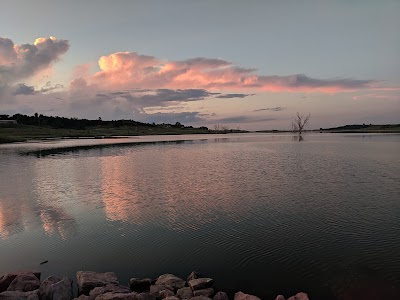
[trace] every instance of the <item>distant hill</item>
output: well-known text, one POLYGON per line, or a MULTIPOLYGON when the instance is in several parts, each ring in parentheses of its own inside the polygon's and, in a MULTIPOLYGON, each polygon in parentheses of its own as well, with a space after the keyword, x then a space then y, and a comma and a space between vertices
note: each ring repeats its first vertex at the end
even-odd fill
POLYGON ((320 128, 319 131, 326 132, 331 132, 352 133, 356 133, 360 132, 371 133, 388 132, 388 133, 392 132, 395 133, 399 132, 400 134, 400 124, 392 124, 378 125, 368 124, 370 125, 362 124, 363 125, 357 124, 353 124, 355 125, 348 125, 330 128, 320 128))

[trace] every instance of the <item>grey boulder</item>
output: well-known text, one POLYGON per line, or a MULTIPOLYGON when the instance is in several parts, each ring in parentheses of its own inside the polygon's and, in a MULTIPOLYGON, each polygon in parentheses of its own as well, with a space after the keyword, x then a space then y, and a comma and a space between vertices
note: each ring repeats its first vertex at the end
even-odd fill
POLYGON ((106 286, 107 284, 118 285, 119 283, 116 274, 112 272, 99 273, 90 271, 77 271, 77 282, 80 295, 81 294, 85 294, 87 295, 90 291, 96 287, 106 286))
POLYGON ((109 292, 100 295, 96 297, 96 300, 137 300, 138 298, 138 293, 134 292, 128 293, 117 293, 109 292))
POLYGON ((18 291, 27 292, 37 290, 40 286, 40 281, 35 275, 31 273, 26 273, 28 274, 18 274, 10 284, 8 288, 7 287, 7 291, 18 291))
POLYGON ((32 274, 38 278, 40 280, 41 273, 40 272, 28 271, 23 271, 21 272, 7 273, 1 276, 0 279, 0 292, 6 291, 9 286, 11 283, 18 275, 23 274, 32 274))
POLYGON ((100 287, 97 287, 93 289, 89 292, 89 299, 92 300, 96 299, 98 296, 107 293, 129 293, 131 292, 129 288, 125 286, 109 284, 108 285, 100 287))
POLYGON ((253 295, 247 294, 246 294, 240 291, 241 292, 237 292, 234 297, 234 300, 261 300, 261 299, 253 295))
POLYGON ((289 298, 288 300, 309 300, 308 295, 306 293, 300 292, 295 295, 289 298))
POLYGON ((26 292, 18 291, 5 291, 0 293, 0 299, 3 300, 39 300, 38 292, 37 290, 35 291, 26 292))
POLYGON ((209 278, 198 278, 189 281, 188 284, 192 289, 193 291, 201 289, 205 289, 210 287, 213 285, 214 281, 213 279, 209 278))
POLYGON ((274 299, 277 300, 285 300, 285 297, 283 295, 279 295, 274 299))
POLYGON ((224 292, 220 292, 222 291, 218 292, 217 292, 213 298, 213 300, 229 300, 229 299, 226 293, 224 292))
POLYGON ((39 289, 39 293, 41 300, 69 300, 73 299, 72 282, 71 280, 65 277, 61 278, 50 276, 43 281, 39 289))
POLYGON ((201 278, 205 276, 203 276, 199 273, 195 271, 192 271, 187 278, 187 282, 189 282, 191 280, 201 278))
POLYGON ((166 300, 179 300, 181 299, 175 296, 170 296, 163 299, 166 300))
POLYGON ((140 293, 139 295, 138 293, 137 300, 156 300, 156 297, 148 293, 140 293))
POLYGON ((151 295, 157 298, 161 298, 161 299, 169 296, 173 296, 174 295, 173 288, 169 286, 159 285, 153 285, 151 286, 150 287, 150 295, 151 295))
POLYGON ((185 283, 186 284, 184 280, 172 274, 164 274, 160 276, 159 276, 156 282, 154 283, 157 285, 162 285, 171 287, 174 289, 179 289, 185 287, 185 283))
POLYGON ((185 287, 178 290, 176 294, 179 298, 183 300, 190 299, 193 297, 193 292, 191 288, 189 287, 185 287))
POLYGON ((197 296, 201 296, 212 297, 214 294, 214 289, 212 288, 207 288, 205 289, 195 290, 193 294, 194 294, 195 298, 197 296))
POLYGON ((83 294, 78 297, 73 299, 74 300, 89 300, 90 299, 89 296, 83 294))
POLYGON ((158 298, 163 299, 167 298, 168 297, 175 296, 174 292, 170 290, 165 289, 165 290, 160 291, 158 294, 158 298))

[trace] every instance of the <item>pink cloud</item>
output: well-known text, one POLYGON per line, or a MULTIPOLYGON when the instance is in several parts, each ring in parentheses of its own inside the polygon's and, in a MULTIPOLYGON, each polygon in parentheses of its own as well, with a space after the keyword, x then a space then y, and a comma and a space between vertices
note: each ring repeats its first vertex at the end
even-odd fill
POLYGON ((239 67, 230 62, 221 59, 197 58, 180 61, 171 61, 159 59, 153 56, 141 55, 134 52, 118 52, 106 56, 102 56, 99 60, 99 71, 87 79, 89 84, 108 89, 149 88, 191 89, 228 90, 242 90, 280 92, 316 92, 331 93, 376 88, 378 82, 371 80, 339 79, 320 79, 312 78, 302 74, 283 76, 272 75, 268 76, 257 74, 255 69, 247 69, 239 67))

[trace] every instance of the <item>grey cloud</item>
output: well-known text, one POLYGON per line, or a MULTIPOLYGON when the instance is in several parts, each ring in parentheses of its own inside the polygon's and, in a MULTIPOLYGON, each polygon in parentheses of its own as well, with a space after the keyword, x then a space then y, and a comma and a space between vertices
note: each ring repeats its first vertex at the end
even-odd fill
POLYGON ((255 68, 246 68, 240 67, 234 66, 236 67, 232 67, 232 70, 236 71, 235 72, 243 74, 250 73, 257 71, 257 69, 255 68))
POLYGON ((203 122, 206 121, 205 115, 198 112, 194 112, 164 113, 159 112, 153 114, 141 113, 137 113, 133 114, 133 118, 138 121, 150 123, 154 122, 155 123, 166 123, 173 124, 177 122, 184 124, 203 122))
POLYGON ((256 95, 254 94, 222 94, 215 97, 218 98, 227 99, 232 98, 244 98, 246 97, 256 95))
POLYGON ((341 79, 317 79, 309 77, 303 74, 294 74, 296 75, 282 76, 258 76, 256 82, 251 84, 247 84, 244 86, 251 87, 268 87, 268 85, 273 85, 285 87, 294 89, 301 88, 311 88, 315 89, 322 88, 355 89, 371 87, 371 84, 378 83, 373 80, 359 80, 347 78, 341 79))
POLYGON ((208 68, 213 68, 227 66, 231 65, 233 64, 229 62, 221 59, 209 58, 199 57, 197 58, 189 59, 179 62, 186 64, 190 66, 196 66, 208 68))
POLYGON ((15 86, 13 93, 13 95, 34 95, 36 92, 34 88, 34 86, 29 86, 23 83, 20 83, 15 86))
POLYGON ((60 58, 69 48, 69 43, 65 40, 59 40, 53 37, 36 39, 35 44, 29 44, 15 45, 12 40, 5 38, 0 38, 0 100, 6 100, 7 102, 8 93, 3 92, 9 90, 13 95, 24 94, 33 94, 34 90, 30 87, 20 85, 14 86, 15 83, 22 79, 28 78, 34 75, 39 71, 46 69, 60 58))
POLYGON ((125 99, 130 102, 142 107, 159 106, 164 106, 176 102, 183 102, 196 101, 203 100, 207 98, 215 95, 219 95, 221 93, 215 93, 202 89, 179 89, 175 90, 171 89, 156 89, 151 91, 147 90, 143 93, 142 90, 122 91, 117 91, 109 93, 97 93, 96 96, 100 97, 104 100, 110 99, 115 99, 119 97, 125 99))
MULTIPOLYGON (((13 61, 16 59, 16 54, 14 50, 14 45, 13 41, 7 38, 4 38, 0 37, 0 66, 8 62, 13 61)), ((0 70, 1 72, 1 68, 0 70)))
POLYGON ((32 76, 37 72, 46 68, 59 59, 61 55, 65 53, 69 48, 69 43, 65 40, 58 40, 54 38, 42 38, 36 40, 34 45, 30 44, 14 45, 13 49, 15 53, 9 53, 8 48, 4 49, 5 45, 0 43, 0 54, 1 56, 0 61, 6 62, 1 64, 1 73, 2 77, 0 80, 8 83, 12 83, 16 80, 23 79, 32 76), (9 57, 14 55, 14 59, 10 60, 6 60, 6 57, 9 57), (3 56, 3 52, 7 53, 7 56, 3 56))
POLYGON ((57 89, 61 89, 65 87, 61 84, 52 84, 51 81, 49 81, 39 90, 43 93, 49 92, 57 89))
POLYGON ((176 105, 178 106, 174 106, 158 107, 154 107, 146 108, 146 111, 167 111, 174 112, 176 110, 181 110, 185 109, 185 106, 181 105, 176 105))
POLYGON ((265 108, 253 110, 253 112, 266 111, 281 111, 286 109, 288 108, 279 106, 277 107, 265 108))
POLYGON ((258 118, 246 116, 233 116, 235 117, 230 117, 218 119, 210 120, 208 121, 211 121, 215 123, 223 123, 221 124, 228 123, 228 124, 235 123, 255 123, 259 122, 272 121, 276 119, 274 118, 258 118))

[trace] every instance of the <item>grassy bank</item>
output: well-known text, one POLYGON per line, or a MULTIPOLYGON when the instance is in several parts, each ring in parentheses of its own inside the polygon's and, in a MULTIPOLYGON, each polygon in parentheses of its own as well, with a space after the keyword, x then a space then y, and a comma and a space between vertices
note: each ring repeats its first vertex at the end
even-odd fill
POLYGON ((368 125, 362 124, 364 125, 347 125, 333 128, 329 128, 323 129, 322 127, 319 131, 323 132, 340 133, 400 133, 400 124, 392 124, 378 125, 374 125, 372 124, 368 125))
POLYGON ((182 128, 165 127, 157 126, 122 126, 118 127, 102 126, 94 126, 81 129, 56 128, 48 126, 22 125, 15 124, 10 125, 0 125, 0 143, 20 142, 38 139, 63 138, 80 138, 84 137, 103 138, 121 136, 159 135, 173 135, 210 133, 208 129, 186 127, 182 128))

